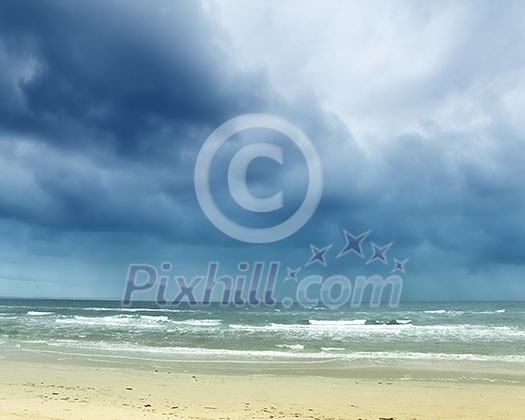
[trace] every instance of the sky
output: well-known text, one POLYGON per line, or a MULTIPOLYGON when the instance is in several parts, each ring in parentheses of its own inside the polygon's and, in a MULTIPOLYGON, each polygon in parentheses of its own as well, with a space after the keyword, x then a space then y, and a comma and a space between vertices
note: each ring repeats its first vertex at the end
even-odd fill
MULTIPOLYGON (((284 281, 286 267, 302 267, 301 274, 390 275, 394 259, 408 260, 403 274, 403 300, 525 300, 525 40, 523 36, 524 2, 312 1, 88 1, 72 3, 64 0, 23 3, 9 0, 0 3, 0 297, 96 298, 121 299, 129 265, 172 263, 172 275, 193 276, 204 274, 210 261, 220 261, 222 273, 236 275, 238 262, 280 261, 283 272, 276 286, 282 294, 294 285, 284 281), (313 216, 293 234, 272 243, 249 243, 229 237, 210 221, 198 202, 194 182, 195 163, 205 140, 225 121, 250 113, 272 114, 289 122, 306 134, 314 145, 322 165, 323 191, 313 216), (353 235, 371 231, 363 245, 363 257, 352 252, 336 258, 345 245, 344 229, 353 235), (309 246, 328 247, 327 263, 303 267, 312 254, 309 246), (369 260, 373 253, 372 244, 390 245, 387 263, 369 260)), ((256 128, 233 135, 215 156, 210 173, 210 187, 219 209, 240 224, 257 228, 283 222, 299 208, 310 181, 303 154, 286 136, 269 129, 256 128), (228 164, 239 149, 251 142, 266 142, 283 147, 283 165, 267 158, 255 159, 247 169, 249 190, 261 199, 282 190, 285 206, 276 212, 252 213, 239 207, 228 191, 228 164)))

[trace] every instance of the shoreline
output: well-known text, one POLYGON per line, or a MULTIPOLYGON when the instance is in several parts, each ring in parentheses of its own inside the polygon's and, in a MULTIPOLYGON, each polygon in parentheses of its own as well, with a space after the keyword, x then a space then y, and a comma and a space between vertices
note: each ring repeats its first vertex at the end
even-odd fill
POLYGON ((285 377, 313 377, 369 381, 423 382, 471 384, 504 384, 525 386, 525 374, 522 362, 508 362, 498 363, 491 361, 469 360, 457 359, 453 360, 415 359, 362 359, 342 360, 335 354, 333 358, 321 359, 311 359, 293 358, 302 354, 290 354, 287 359, 271 358, 242 358, 238 359, 218 357, 212 358, 208 354, 205 358, 187 353, 174 355, 169 353, 102 352, 85 349, 73 351, 69 348, 59 347, 50 348, 42 345, 31 347, 21 344, 6 346, 8 342, 4 342, 0 361, 7 362, 63 366, 70 369, 92 368, 126 370, 145 372, 161 371, 182 372, 192 372, 204 375, 220 376, 241 375, 253 376, 262 371, 270 375, 285 377))
POLYGON ((227 418, 234 419, 258 418, 369 419, 389 418, 400 419, 434 419, 439 420, 492 418, 514 420, 522 417, 525 406, 525 390, 524 385, 479 383, 452 383, 432 381, 382 381, 335 377, 301 376, 232 373, 227 375, 172 371, 150 371, 130 369, 31 362, 19 362, 0 360, 0 419, 85 419, 94 418, 125 419, 152 418, 159 419, 182 418, 207 419, 227 418))

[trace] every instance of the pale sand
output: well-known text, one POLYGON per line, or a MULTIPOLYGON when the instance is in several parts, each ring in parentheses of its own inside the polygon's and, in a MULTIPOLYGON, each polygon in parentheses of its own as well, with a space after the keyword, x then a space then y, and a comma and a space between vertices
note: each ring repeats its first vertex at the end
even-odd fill
POLYGON ((0 361, 0 419, 165 419, 172 418, 195 419, 295 419, 299 418, 318 419, 376 419, 384 418, 407 419, 474 419, 525 420, 525 387, 521 385, 509 385, 425 382, 395 382, 360 381, 342 378, 250 375, 246 376, 206 376, 164 371, 152 372, 71 366, 0 361))

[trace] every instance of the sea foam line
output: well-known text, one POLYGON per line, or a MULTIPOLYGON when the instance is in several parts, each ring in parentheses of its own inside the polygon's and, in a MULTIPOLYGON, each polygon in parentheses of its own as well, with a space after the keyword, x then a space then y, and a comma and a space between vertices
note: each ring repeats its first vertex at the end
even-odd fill
POLYGON ((36 311, 28 311, 27 314, 29 316, 40 316, 51 315, 55 314, 54 312, 36 311))
MULTIPOLYGON (((153 347, 131 344, 90 343, 70 342, 72 341, 62 342, 48 342, 47 347, 64 347, 74 350, 92 350, 130 354, 135 353, 198 357, 214 357, 246 359, 254 358, 259 359, 308 359, 353 361, 358 360, 377 360, 448 361, 497 362, 525 363, 525 355, 483 355, 467 353, 434 353, 412 352, 362 352, 331 354, 325 351, 321 352, 305 352, 262 350, 248 350, 218 349, 176 346, 177 347, 153 347)), ((39 351, 33 348, 28 350, 39 351)), ((74 356, 74 352, 68 354, 74 356)))

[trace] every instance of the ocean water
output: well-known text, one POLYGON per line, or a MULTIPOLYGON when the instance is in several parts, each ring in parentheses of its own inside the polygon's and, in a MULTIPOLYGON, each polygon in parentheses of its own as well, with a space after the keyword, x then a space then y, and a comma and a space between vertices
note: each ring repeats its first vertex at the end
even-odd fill
POLYGON ((332 310, 324 307, 304 308, 298 305, 288 308, 213 306, 196 308, 187 306, 159 307, 153 303, 138 303, 131 307, 121 307, 119 302, 97 301, 19 300, 0 300, 0 359, 64 363, 78 363, 130 368, 182 371, 216 371, 225 374, 238 372, 323 375, 409 380, 428 379, 455 381, 525 382, 525 302, 443 303, 405 303, 396 308, 347 308, 332 310))

